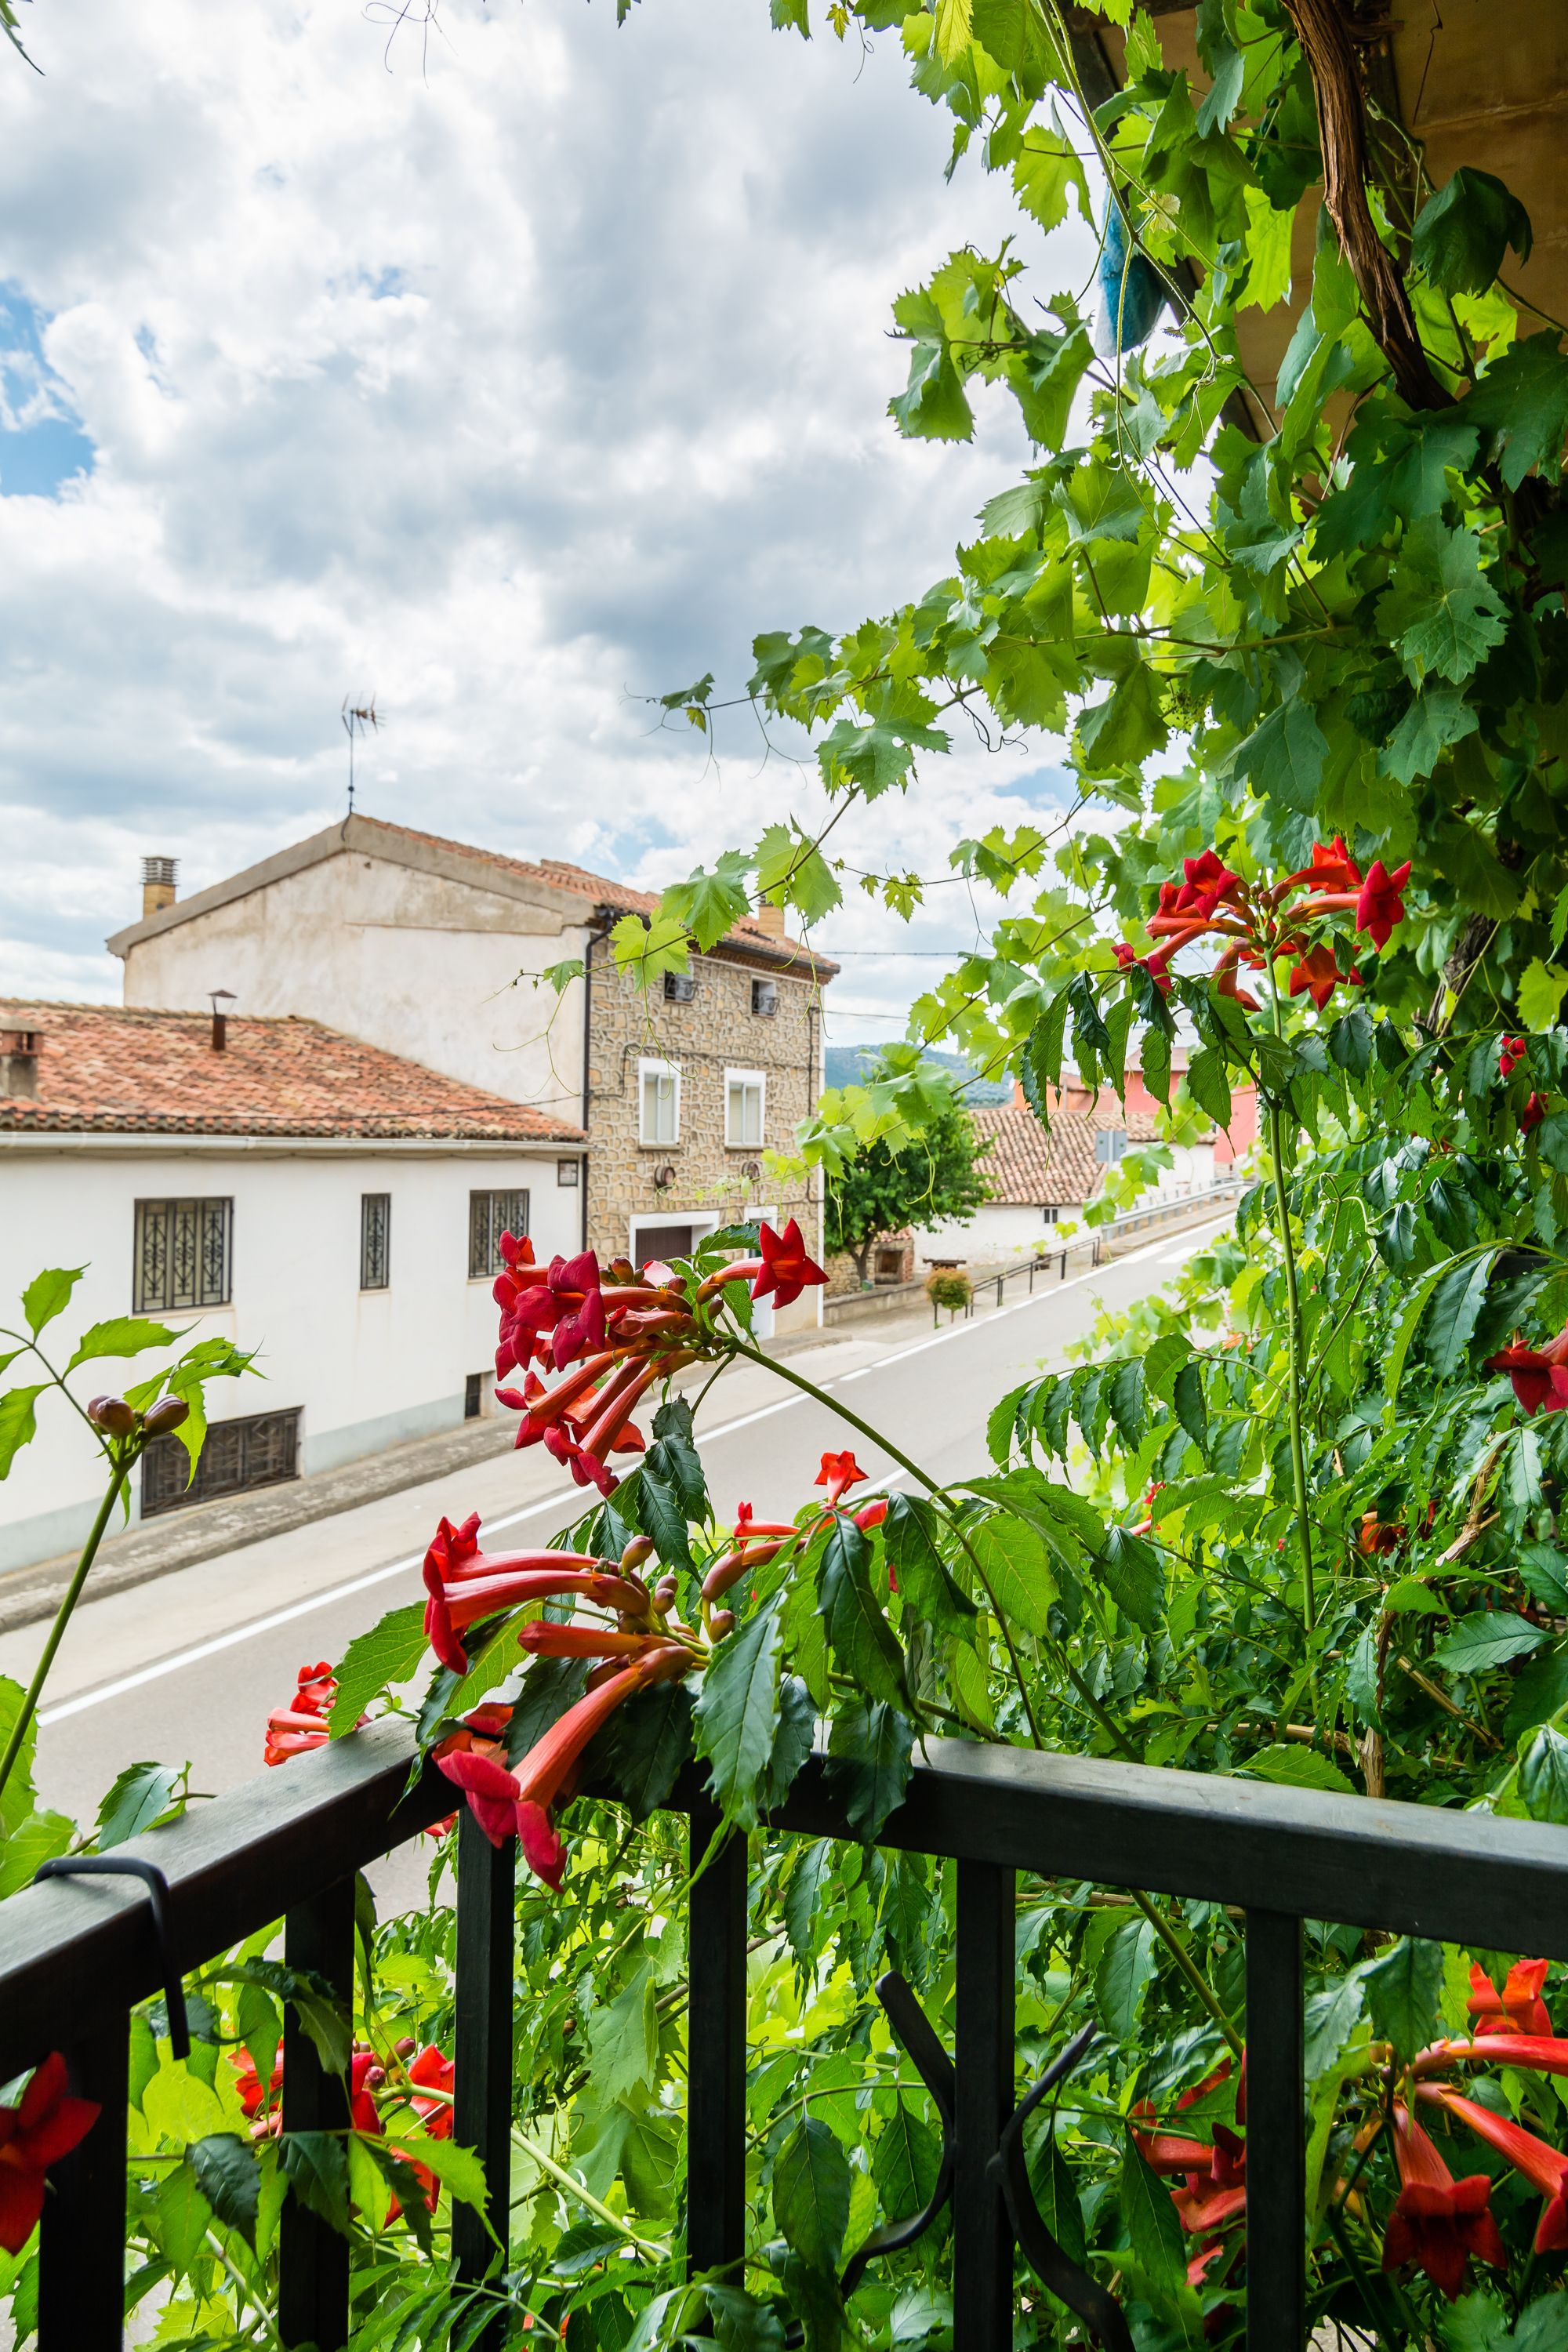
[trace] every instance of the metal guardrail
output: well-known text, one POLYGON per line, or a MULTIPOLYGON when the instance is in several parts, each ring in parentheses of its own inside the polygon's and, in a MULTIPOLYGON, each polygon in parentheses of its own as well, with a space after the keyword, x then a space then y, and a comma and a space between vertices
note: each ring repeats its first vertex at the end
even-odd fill
MULTIPOLYGON (((1247 2049, 1247 2352, 1301 2352, 1306 2305, 1302 1919, 1310 1918, 1419 1936, 1568 1958, 1568 1832, 1552 1826, 1012 1748, 932 1740, 877 1843, 957 1862, 952 2213, 955 2352, 1012 2352, 1014 2247, 1006 2160, 1016 2093, 1014 2025, 1016 1873, 1230 1904, 1245 1913, 1247 2049)), ((117 2352, 121 2342, 130 2011, 163 1988, 166 1954, 145 1895, 117 1878, 37 1884, 0 1906, 0 2079, 63 2047, 79 2093, 101 2103, 100 2123, 53 2173, 41 2231, 40 2352, 117 2352)), ((353 1978, 353 1873, 450 1810, 451 1786, 430 1766, 411 1789, 409 1733, 392 1720, 270 1772, 123 1848, 165 1879, 169 1946, 178 1965, 193 1967, 282 1916, 287 1959, 347 1990, 353 1978)), ((687 2256, 694 2272, 739 2265, 745 2252, 747 1843, 736 1837, 694 1883, 689 1927, 687 2256)), ((506 2194, 511 2113, 513 1847, 493 1850, 465 1811, 458 1838, 454 2130, 506 2194)), ((350 2245, 290 2196, 281 2221, 279 2332, 283 2344, 335 2352, 348 2335, 350 2245)), ((346 2094, 289 2013, 284 2036, 283 2130, 347 2127, 346 2094)), ((820 1753, 808 1759, 773 1827, 849 1842, 820 1753)), ((453 2245, 459 2275, 481 2280, 496 2255, 478 2214, 457 2209, 453 2245)), ((670 1802, 689 1816, 692 1866, 706 1853, 717 1820, 693 1768, 670 1802)), ((505 2315, 479 2341, 499 2345, 505 2315)))
POLYGON ((1107 1245, 1121 1238, 1206 1211, 1220 1213, 1238 1202, 1247 1185, 1238 1180, 1217 1184, 1176 1199, 1168 1199, 1125 1213, 1097 1227, 1088 1228, 1052 1248, 1037 1252, 1028 1259, 994 1275, 989 1271, 970 1276, 974 1294, 995 1284, 997 1307, 1004 1304, 1004 1285, 1026 1276, 1029 1294, 1033 1294, 1037 1274, 1044 1276, 1055 1267, 1058 1280, 1065 1280, 1068 1257, 1088 1250, 1093 1267, 1103 1264, 1107 1245))

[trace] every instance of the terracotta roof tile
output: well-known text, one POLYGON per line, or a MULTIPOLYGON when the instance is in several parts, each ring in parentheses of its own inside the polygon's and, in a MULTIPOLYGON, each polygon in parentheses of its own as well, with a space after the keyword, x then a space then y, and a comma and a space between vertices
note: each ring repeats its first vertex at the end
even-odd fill
POLYGON ((1113 1097, 1103 1097, 1093 1112, 1057 1111, 1048 1135, 1026 1105, 976 1108, 970 1115, 978 1135, 991 1145, 981 1163, 981 1171, 992 1187, 991 1197, 1000 1202, 1036 1206, 1077 1206, 1089 1201, 1103 1181, 1106 1167, 1095 1159, 1096 1131, 1121 1129, 1133 1143, 1152 1139, 1155 1122, 1151 1113, 1133 1111, 1124 1116, 1113 1097))
MULTIPOLYGON (((599 904, 650 916, 658 907, 658 894, 645 892, 563 859, 521 860, 381 819, 360 818, 359 823, 409 839, 574 893, 599 904)), ((724 943, 781 961, 801 962, 817 976, 833 977, 840 967, 803 943, 783 934, 772 932, 754 918, 742 918, 732 928, 724 943)))
POLYGON ((229 1018, 224 1052, 212 1049, 210 1015, 90 1004, 0 1000, 0 1028, 38 1031, 37 1097, 0 1095, 0 1131, 178 1133, 582 1142, 580 1130, 535 1110, 453 1081, 425 1067, 302 1018, 229 1018))

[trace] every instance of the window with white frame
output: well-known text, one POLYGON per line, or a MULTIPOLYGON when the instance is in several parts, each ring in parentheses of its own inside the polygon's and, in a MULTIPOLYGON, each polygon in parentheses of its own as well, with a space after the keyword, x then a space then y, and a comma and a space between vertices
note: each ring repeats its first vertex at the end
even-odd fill
POLYGON ((661 1060, 645 1059, 639 1063, 639 1140, 647 1146, 672 1145, 679 1140, 680 1073, 676 1066, 661 1060))
POLYGON ((730 1068, 726 1072, 726 1145, 731 1148, 761 1149, 763 1138, 765 1080, 761 1072, 730 1068))

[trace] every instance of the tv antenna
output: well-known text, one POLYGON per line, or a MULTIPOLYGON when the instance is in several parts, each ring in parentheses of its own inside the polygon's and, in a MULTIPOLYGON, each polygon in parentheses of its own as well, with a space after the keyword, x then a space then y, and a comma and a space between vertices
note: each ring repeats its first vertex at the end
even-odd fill
POLYGON ((340 716, 348 739, 349 753, 348 813, 353 814, 355 788, 354 748, 356 737, 363 738, 367 730, 378 730, 381 723, 374 693, 367 702, 356 706, 345 696, 340 716))

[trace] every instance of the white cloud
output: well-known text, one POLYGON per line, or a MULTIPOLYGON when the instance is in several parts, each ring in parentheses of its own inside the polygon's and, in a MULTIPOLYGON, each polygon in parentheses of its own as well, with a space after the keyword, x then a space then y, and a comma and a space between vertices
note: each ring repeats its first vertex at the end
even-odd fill
MULTIPOLYGON (((940 575, 977 508, 1024 456, 998 406, 968 452, 900 444, 883 411, 905 362, 887 334, 889 299, 958 243, 993 244, 1013 222, 975 166, 942 184, 949 122, 910 92, 894 35, 859 51, 772 33, 761 0, 648 0, 618 32, 609 5, 449 0, 422 73, 416 34, 392 44, 347 0, 299 0, 291 12, 216 10, 205 0, 80 0, 38 12, 30 44, 47 78, 11 66, 0 173, 0 274, 40 318, 46 367, 96 449, 93 471, 52 496, 0 495, 0 623, 7 667, 0 797, 7 849, 0 988, 111 995, 119 974, 98 943, 136 909, 139 855, 175 853, 190 889, 323 823, 342 805, 342 697, 374 690, 388 724, 362 757, 362 804, 378 814, 528 854, 563 854, 658 881, 788 807, 816 809, 809 772, 758 760, 750 720, 725 730, 719 763, 635 700, 713 668, 732 691, 760 629, 848 623, 940 575)), ((929 763, 918 800, 886 799, 840 829, 851 862, 942 866, 952 834, 1026 813, 1033 752, 929 763)), ((923 967, 853 963, 838 993, 854 1003, 902 1004, 923 967)), ((966 892, 941 887, 917 944, 969 935, 966 892)), ((846 945, 903 942, 889 920, 855 905, 826 929, 846 945)))

